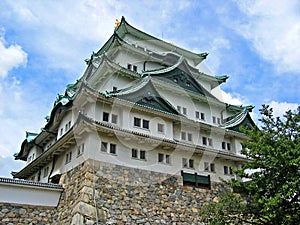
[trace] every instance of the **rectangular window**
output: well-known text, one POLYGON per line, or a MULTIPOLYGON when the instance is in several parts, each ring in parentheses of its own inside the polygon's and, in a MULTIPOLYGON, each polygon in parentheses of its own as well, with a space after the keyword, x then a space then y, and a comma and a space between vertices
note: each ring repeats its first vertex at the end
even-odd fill
POLYGON ((134 117, 134 126, 141 127, 141 119, 136 117, 134 117))
POLYGON ((136 72, 137 72, 137 66, 135 65, 133 65, 133 71, 136 72))
POLYGON ((224 166, 224 174, 227 175, 228 173, 228 167, 226 166, 224 166))
POLYGON ((199 119, 200 118, 200 114, 199 111, 196 111, 195 113, 196 119, 199 119))
POLYGON ((205 171, 209 171, 209 163, 208 162, 204 162, 204 169, 205 171))
POLYGON ((113 86, 113 91, 117 91, 119 89, 115 86, 113 86))
POLYGON ((112 144, 111 142, 110 147, 110 153, 112 154, 116 154, 116 144, 112 144))
POLYGON ((83 155, 84 149, 84 143, 82 144, 79 146, 78 145, 77 152, 77 156, 81 155, 82 153, 83 155))
POLYGON ((192 134, 190 133, 188 133, 188 141, 190 141, 191 143, 192 139, 192 134))
POLYGON ((203 145, 207 145, 207 138, 206 137, 202 137, 202 143, 203 145))
POLYGON ((186 158, 182 158, 182 166, 183 168, 187 168, 188 164, 187 166, 187 159, 186 158))
POLYGON ((177 111, 180 112, 181 112, 181 106, 177 106, 177 111))
POLYGON ((170 155, 166 154, 166 164, 170 164, 170 155))
POLYGON ((118 120, 118 116, 114 114, 112 114, 111 121, 111 123, 117 124, 118 120))
POLYGON ((163 162, 164 158, 164 154, 160 153, 158 153, 158 162, 163 162))
POLYGON ((144 159, 146 159, 146 151, 144 150, 140 150, 140 159, 146 160, 144 159))
POLYGON ((149 129, 149 120, 143 120, 143 128, 148 129, 149 129))
POLYGON ((137 158, 138 156, 138 150, 136 149, 132 149, 132 158, 137 158))
POLYGON ((231 144, 229 143, 227 143, 227 150, 229 150, 230 152, 231 148, 231 144))
POLYGON ((68 124, 66 124, 65 127, 65 133, 68 129, 68 124))
POLYGON ((164 132, 164 124, 162 124, 158 123, 157 126, 158 133, 159 132, 164 132))
POLYGON ((186 132, 181 132, 181 138, 182 140, 186 140, 186 132))
POLYGON ((229 174, 232 175, 233 175, 233 172, 232 167, 229 167, 229 174))
POLYGON ((215 165, 216 164, 212 163, 210 165, 210 170, 211 172, 215 172, 215 165))
POLYGON ((189 159, 189 168, 194 168, 194 160, 193 159, 189 159))
POLYGON ((187 108, 183 107, 182 110, 183 110, 183 114, 186 115, 187 115, 187 108))
POLYGON ((226 148, 226 142, 222 142, 222 149, 225 150, 226 148))
POLYGON ((64 135, 63 134, 63 128, 61 128, 60 131, 60 136, 64 135))
POLYGON ((103 112, 103 121, 108 122, 109 122, 109 113, 105 112, 103 112))
POLYGON ((101 152, 107 152, 107 148, 108 144, 107 142, 102 142, 101 145, 101 152))
POLYGON ((221 124, 221 119, 219 118, 217 118, 217 123, 220 124, 221 124))
POLYGON ((132 69, 132 65, 131 64, 127 64, 127 69, 131 70, 132 69))
POLYGON ((205 120, 205 114, 203 113, 200 114, 200 119, 203 120, 205 120))
POLYGON ((214 125, 216 122, 216 117, 214 115, 212 118, 214 125))
POLYGON ((208 144, 209 146, 213 146, 213 140, 210 138, 208 138, 208 144))

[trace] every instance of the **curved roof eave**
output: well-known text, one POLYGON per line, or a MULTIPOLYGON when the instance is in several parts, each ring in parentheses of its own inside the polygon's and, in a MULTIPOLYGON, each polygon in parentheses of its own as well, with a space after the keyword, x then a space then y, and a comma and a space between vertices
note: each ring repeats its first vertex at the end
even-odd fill
POLYGON ((173 50, 175 46, 177 52, 179 52, 179 53, 187 56, 195 62, 195 66, 199 64, 201 62, 207 57, 208 53, 204 52, 205 53, 195 53, 169 43, 144 32, 136 28, 131 25, 126 21, 124 16, 123 15, 120 24, 115 30, 115 32, 119 34, 122 39, 127 33, 129 33, 143 40, 149 40, 153 39, 159 41, 163 47, 169 50, 173 50))

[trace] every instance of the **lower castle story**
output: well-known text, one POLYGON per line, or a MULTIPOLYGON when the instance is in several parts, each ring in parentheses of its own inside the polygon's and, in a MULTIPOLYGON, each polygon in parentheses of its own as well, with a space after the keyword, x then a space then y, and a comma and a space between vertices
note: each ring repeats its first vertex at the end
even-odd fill
POLYGON ((199 222, 200 216, 199 211, 202 205, 208 202, 217 201, 221 194, 231 190, 222 183, 211 182, 211 187, 196 187, 201 185, 192 182, 184 183, 185 176, 175 175, 170 175, 112 164, 92 160, 88 160, 61 176, 60 181, 64 188, 59 203, 57 207, 38 207, 6 204, 0 203, 0 212, 3 218, 1 222, 5 224, 68 224, 76 225, 81 224, 175 224, 202 224, 199 222))

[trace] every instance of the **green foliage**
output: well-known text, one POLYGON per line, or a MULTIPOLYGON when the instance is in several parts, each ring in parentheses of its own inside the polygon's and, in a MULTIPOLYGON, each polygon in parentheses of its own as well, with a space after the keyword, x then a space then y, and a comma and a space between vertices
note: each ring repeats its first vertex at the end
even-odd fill
POLYGON ((214 225, 237 224, 249 224, 243 213, 247 210, 246 208, 246 204, 241 196, 237 194, 231 193, 230 193, 223 196, 221 196, 219 202, 213 202, 202 207, 200 211, 201 219, 201 221, 207 224, 214 225))
MULTIPOLYGON (((251 130, 244 129, 245 134, 251 139, 243 144, 243 148, 242 153, 250 160, 244 164, 242 169, 235 172, 241 179, 231 181, 230 183, 234 189, 241 190, 247 201, 247 204, 240 207, 236 214, 243 214, 245 220, 251 219, 251 224, 282 224, 286 225, 291 224, 299 224, 300 216, 300 114, 300 106, 296 112, 288 111, 283 118, 274 118, 272 109, 264 105, 260 111, 262 117, 260 120, 261 124, 261 128, 255 128, 251 130)), ((211 215, 208 214, 210 219, 209 224, 236 224, 234 220, 227 220, 228 216, 221 214, 219 217, 217 214, 211 215)), ((230 203, 231 199, 223 198, 230 202, 222 202, 203 207, 203 212, 207 212, 205 208, 214 207, 219 207, 218 210, 230 203)))

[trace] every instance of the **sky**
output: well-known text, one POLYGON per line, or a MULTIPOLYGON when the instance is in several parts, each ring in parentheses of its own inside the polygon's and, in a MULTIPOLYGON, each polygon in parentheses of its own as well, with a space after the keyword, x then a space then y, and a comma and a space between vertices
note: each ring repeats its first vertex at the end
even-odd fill
POLYGON ((57 94, 63 94, 67 84, 74 83, 83 73, 86 67, 84 60, 99 49, 113 33, 115 20, 124 16, 129 24, 147 33, 197 53, 208 52, 209 54, 202 67, 215 76, 226 75, 230 77, 225 84, 221 84, 223 101, 230 103, 256 106, 251 116, 257 121, 261 104, 269 104, 274 110, 275 116, 280 116, 288 109, 296 109, 300 102, 300 1, 294 0, 227 0, 193 0, 148 1, 140 0, 125 1, 111 0, 60 0, 24 0, 12 1, 1 0, 0 5, 0 159, 0 177, 11 177, 10 173, 21 169, 25 164, 14 160, 13 154, 19 152, 26 131, 38 133, 46 123, 45 117, 50 114, 57 94))

